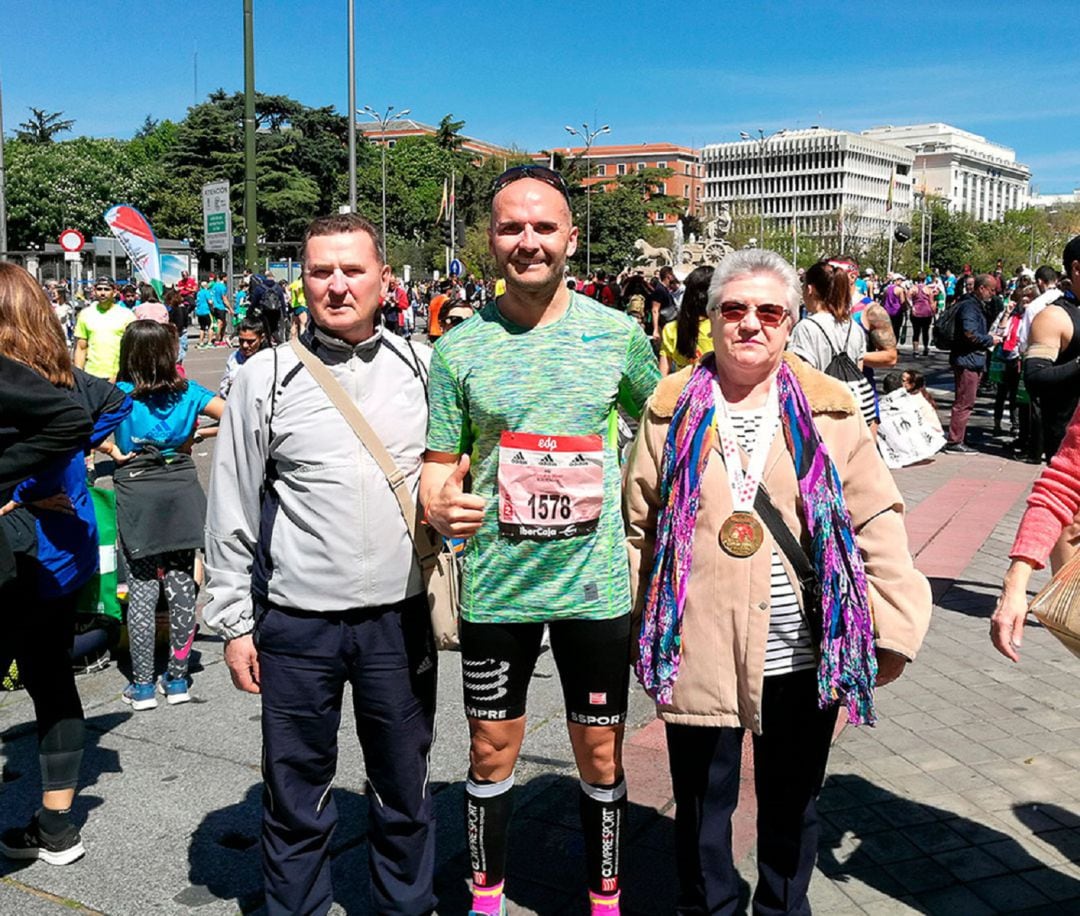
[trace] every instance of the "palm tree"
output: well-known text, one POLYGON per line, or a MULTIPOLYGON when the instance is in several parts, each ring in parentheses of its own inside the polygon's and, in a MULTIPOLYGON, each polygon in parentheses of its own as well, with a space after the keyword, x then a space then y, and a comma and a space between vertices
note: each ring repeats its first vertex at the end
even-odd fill
POLYGON ((63 112, 46 113, 44 109, 35 108, 30 106, 31 118, 19 124, 16 133, 18 139, 41 144, 52 142, 55 135, 62 132, 70 131, 75 123, 72 119, 62 120, 63 112))
POLYGON ((435 134, 436 143, 441 148, 453 152, 460 150, 463 141, 458 132, 465 126, 465 121, 454 121, 452 114, 447 114, 441 119, 435 134))

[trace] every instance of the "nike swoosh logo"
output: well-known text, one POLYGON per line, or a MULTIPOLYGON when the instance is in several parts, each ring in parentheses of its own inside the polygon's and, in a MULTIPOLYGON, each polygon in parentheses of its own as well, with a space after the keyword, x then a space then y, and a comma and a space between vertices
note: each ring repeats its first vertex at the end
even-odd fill
POLYGON ((587 343, 592 342, 598 339, 610 336, 610 333, 600 333, 602 334, 590 335, 582 334, 582 342, 587 343))
POLYGON ((129 478, 134 478, 138 476, 143 473, 145 469, 141 470, 132 470, 129 474, 129 478))

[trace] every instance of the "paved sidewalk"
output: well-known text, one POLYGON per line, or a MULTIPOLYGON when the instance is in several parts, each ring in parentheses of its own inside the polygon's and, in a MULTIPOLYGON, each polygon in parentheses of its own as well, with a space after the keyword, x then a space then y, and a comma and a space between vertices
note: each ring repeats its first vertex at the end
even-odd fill
MULTIPOLYGON (((908 526, 918 565, 932 578, 937 608, 924 651, 902 679, 879 694, 880 724, 875 729, 845 728, 836 741, 822 798, 823 838, 810 898, 817 912, 826 914, 1080 912, 1080 778, 1080 681, 1076 660, 1038 625, 1029 627, 1020 666, 999 657, 989 644, 988 625, 1011 538, 1037 467, 983 455, 938 457, 932 464, 895 473, 909 506, 908 526)), ((79 680, 91 732, 76 813, 84 822, 88 857, 67 869, 0 863, 0 913, 220 914, 262 912, 258 855, 259 771, 258 700, 232 690, 216 640, 198 640, 193 704, 132 715, 118 700, 126 679, 116 667, 79 680)), ((512 913, 584 913, 584 880, 575 777, 551 654, 541 657, 530 695, 530 722, 519 778, 508 885, 512 913)), ((673 912, 675 893, 671 795, 663 736, 647 698, 634 689, 625 755, 631 804, 625 862, 624 913, 653 915, 673 912)), ((460 914, 468 907, 461 796, 467 749, 456 659, 442 656, 439 740, 432 758, 432 785, 439 821, 438 888, 441 913, 460 914)), ((336 912, 367 913, 364 775, 355 741, 345 729, 335 796, 342 817, 333 844, 336 912)), ((3 826, 32 811, 38 786, 32 711, 24 693, 0 694, 3 826)), ((748 892, 754 881, 753 807, 747 793, 735 819, 735 847, 748 892)), ((208 351, 189 360, 195 376, 210 382, 225 357, 208 351)), ((973 438, 983 448, 986 404, 981 400, 973 438)))

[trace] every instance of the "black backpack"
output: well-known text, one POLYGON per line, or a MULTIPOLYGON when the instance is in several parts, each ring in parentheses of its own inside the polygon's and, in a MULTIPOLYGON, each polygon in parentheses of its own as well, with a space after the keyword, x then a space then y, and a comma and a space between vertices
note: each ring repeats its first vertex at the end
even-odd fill
POLYGON ((933 324, 932 335, 934 346, 940 349, 951 350, 956 337, 956 328, 958 321, 960 305, 965 301, 961 298, 946 306, 936 317, 933 324))
POLYGON ((280 285, 270 278, 260 275, 252 275, 249 282, 248 293, 248 307, 247 316, 263 322, 267 335, 277 342, 280 323, 285 304, 285 295, 280 285))
POLYGON ((856 321, 850 319, 847 334, 842 348, 838 352, 825 328, 808 317, 806 321, 817 327, 824 336, 832 354, 832 358, 823 371, 827 375, 844 383, 855 395, 860 411, 868 424, 877 418, 876 395, 868 379, 845 350, 856 321))

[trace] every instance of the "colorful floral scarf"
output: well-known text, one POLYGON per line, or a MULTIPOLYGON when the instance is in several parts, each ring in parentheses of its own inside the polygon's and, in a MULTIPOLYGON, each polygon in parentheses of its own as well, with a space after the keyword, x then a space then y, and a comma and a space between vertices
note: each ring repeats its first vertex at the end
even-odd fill
MULTIPOLYGON (((811 409, 790 367, 782 362, 777 377, 781 417, 786 445, 793 459, 806 523, 811 540, 810 558, 821 585, 822 637, 818 670, 819 707, 823 709, 844 700, 852 725, 875 723, 873 689, 877 668, 865 571, 843 495, 840 479, 814 424, 811 409)), ((660 471, 660 503, 653 566, 645 602, 636 672, 646 691, 662 705, 670 704, 681 658, 681 629, 694 545, 694 531, 703 477, 715 437, 713 380, 714 360, 711 355, 699 364, 677 402, 665 442, 660 471)))

